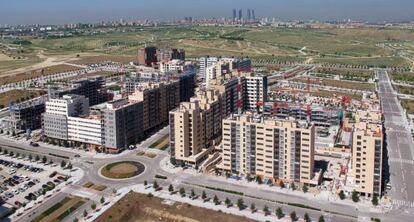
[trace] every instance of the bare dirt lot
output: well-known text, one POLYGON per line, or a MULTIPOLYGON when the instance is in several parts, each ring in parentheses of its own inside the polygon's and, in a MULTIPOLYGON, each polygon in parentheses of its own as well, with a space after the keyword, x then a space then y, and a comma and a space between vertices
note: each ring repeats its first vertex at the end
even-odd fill
POLYGON ((30 71, 12 75, 8 75, 2 76, 0 78, 0 85, 17 82, 30 79, 35 78, 42 76, 52 75, 52 74, 64 72, 69 71, 79 70, 81 68, 64 64, 63 64, 61 65, 56 65, 30 71))
POLYGON ((76 64, 86 65, 99 63, 109 61, 117 62, 121 63, 126 64, 133 61, 137 61, 138 57, 132 56, 90 56, 81 58, 79 60, 71 62, 71 63, 76 64))
POLYGON ((40 95, 41 95, 42 92, 41 91, 37 91, 19 90, 12 90, 4 93, 0 93, 0 107, 3 106, 5 107, 9 105, 10 102, 16 102, 19 100, 23 99, 27 100, 27 99, 36 97, 40 95))
POLYGON ((146 195, 135 193, 130 193, 122 199, 98 218, 95 222, 111 222, 115 221, 124 222, 196 222, 253 222, 253 220, 237 216, 202 208, 197 207, 186 204, 176 203, 169 205, 162 203, 163 200, 155 197, 147 197, 146 195))

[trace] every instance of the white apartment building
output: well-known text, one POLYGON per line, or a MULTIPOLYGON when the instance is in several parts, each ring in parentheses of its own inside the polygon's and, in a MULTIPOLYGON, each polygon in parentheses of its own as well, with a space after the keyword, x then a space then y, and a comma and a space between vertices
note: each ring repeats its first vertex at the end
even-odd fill
POLYGON ((97 115, 91 115, 87 117, 68 117, 68 123, 67 121, 68 129, 68 140, 81 142, 84 143, 98 145, 98 146, 103 144, 103 127, 101 117, 97 115))
POLYGON ((159 65, 159 69, 161 73, 176 72, 182 72, 184 69, 185 64, 184 61, 176 59, 166 62, 161 62, 159 65))

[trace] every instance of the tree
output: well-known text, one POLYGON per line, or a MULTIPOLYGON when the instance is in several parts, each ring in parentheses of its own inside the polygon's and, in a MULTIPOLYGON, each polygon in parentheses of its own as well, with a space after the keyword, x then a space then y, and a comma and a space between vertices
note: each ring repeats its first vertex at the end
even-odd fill
POLYGON ((215 195, 213 199, 213 201, 215 205, 219 205, 220 203, 220 202, 217 196, 215 195))
POLYGON ((297 221, 297 219, 298 219, 295 211, 293 211, 293 213, 292 211, 290 215, 291 219, 292 222, 297 221))
POLYGON ((202 199, 206 199, 207 197, 206 192, 204 190, 202 193, 202 199))
POLYGON ((292 182, 291 185, 290 185, 292 190, 295 190, 296 188, 294 182, 292 182))
POLYGON ((182 186, 179 191, 180 195, 183 197, 185 197, 185 190, 182 186))
POLYGON ((262 184, 262 180, 260 176, 258 176, 256 177, 256 181, 258 184, 262 184))
POLYGON ((85 217, 87 217, 88 214, 86 210, 84 210, 83 215, 85 217))
POLYGON ((74 222, 78 222, 79 221, 78 218, 74 218, 73 221, 74 222))
POLYGON ((338 195, 341 200, 344 200, 345 198, 345 192, 344 194, 343 190, 341 190, 338 195))
POLYGON ((66 163, 63 159, 61 162, 61 166, 63 169, 66 165, 66 163))
POLYGON ((308 184, 304 184, 303 188, 302 186, 302 191, 305 193, 307 193, 309 189, 307 185, 308 184))
POLYGON ((355 202, 359 202, 359 195, 357 191, 355 190, 353 190, 352 195, 352 201, 355 202))
POLYGON ((94 210, 96 209, 96 203, 94 201, 91 206, 91 209, 94 210))
POLYGON ((311 222, 311 219, 309 215, 307 214, 309 213, 305 213, 304 216, 304 221, 307 222, 311 222))
POLYGON ((374 194, 372 199, 372 203, 375 207, 376 206, 378 205, 378 200, 379 202, 377 194, 374 194))
POLYGON ((244 207, 244 202, 242 198, 239 198, 237 201, 237 205, 239 209, 239 210, 243 210, 245 206, 244 207))
POLYGON ((153 187, 154 189, 158 189, 159 185, 158 185, 157 181, 154 181, 153 183, 153 187))
POLYGON ((251 203, 250 208, 250 209, 252 212, 253 214, 256 210, 256 208, 254 203, 251 203))
POLYGON ((276 215, 278 219, 282 219, 280 218, 284 217, 284 215, 283 211, 281 207, 278 207, 276 211, 276 215))
POLYGON ((263 209, 263 211, 266 217, 267 216, 271 213, 270 212, 269 209, 267 205, 265 205, 263 209))
POLYGON ((319 218, 318 222, 325 222, 323 215, 322 214, 319 218))
POLYGON ((168 188, 168 191, 172 193, 174 190, 173 186, 171 183, 168 188))
POLYGON ((105 201, 105 199, 103 195, 100 200, 100 202, 102 205, 105 201))
POLYGON ((32 160, 33 159, 32 154, 29 154, 29 160, 32 160))
POLYGON ((69 162, 67 166, 68 169, 72 169, 72 167, 73 167, 71 163, 69 162))
POLYGON ((147 187, 148 183, 145 179, 144 184, 145 187, 146 185, 147 187))
POLYGON ((35 161, 39 161, 40 159, 41 158, 37 155, 35 158, 35 161))
POLYGON ((231 200, 227 197, 226 196, 225 203, 228 209, 232 204, 231 200))
POLYGON ((47 161, 47 160, 46 156, 43 156, 42 161, 42 163, 46 163, 47 161))
POLYGON ((190 197, 195 197, 196 195, 194 189, 191 189, 191 192, 190 197))

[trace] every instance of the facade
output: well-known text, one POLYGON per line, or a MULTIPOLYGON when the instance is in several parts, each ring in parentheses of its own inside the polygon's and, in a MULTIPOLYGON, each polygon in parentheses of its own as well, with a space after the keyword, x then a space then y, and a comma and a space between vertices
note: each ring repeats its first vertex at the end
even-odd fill
POLYGON ((205 156, 210 153, 221 137, 221 123, 222 119, 221 110, 221 97, 218 91, 210 90, 200 90, 195 97, 191 98, 191 102, 184 102, 176 109, 170 112, 170 136, 171 158, 174 162, 182 162, 193 165, 197 165, 208 156, 205 156))
POLYGON ((28 131, 37 129, 41 128, 41 122, 42 124, 41 117, 42 114, 45 110, 45 101, 46 101, 45 97, 40 97, 33 99, 17 104, 11 105, 9 109, 10 115, 9 117, 4 119, 2 125, 3 128, 16 132, 28 131))
POLYGON ((258 115, 254 116, 251 112, 241 115, 232 116, 223 121, 223 129, 221 149, 222 151, 222 162, 218 167, 230 173, 241 175, 259 176, 267 179, 271 179, 275 182, 279 180, 285 182, 312 183, 314 175, 314 153, 315 127, 304 122, 303 123, 292 120, 277 120, 258 115))
POLYGON ((89 105, 91 106, 99 104, 108 101, 108 95, 106 91, 105 84, 105 79, 99 75, 95 77, 90 77, 83 79, 71 81, 68 86, 64 87, 49 87, 48 92, 49 98, 55 99, 57 98, 61 98, 62 96, 71 94, 82 95, 89 99, 89 105))
POLYGON ((199 74, 202 78, 206 79, 206 76, 207 68, 211 66, 216 63, 219 59, 218 57, 201 57, 199 60, 199 74))
POLYGON ((169 114, 168 116, 169 111, 179 106, 180 100, 180 85, 179 81, 169 81, 171 82, 159 83, 144 83, 136 92, 129 96, 130 100, 143 102, 143 111, 144 121, 142 126, 145 132, 150 131, 155 129, 163 125, 168 122, 169 114))
MULTIPOLYGON (((65 95, 59 99, 50 99, 46 103, 46 108, 45 112, 42 117, 43 122, 42 127, 44 135, 48 137, 63 140, 69 140, 68 118, 72 117, 76 117, 85 116, 89 115, 89 100, 83 96, 77 95, 65 95)), ((71 127, 71 132, 75 131, 71 127)))
POLYGON ((171 60, 164 62, 160 62, 159 65, 159 69, 161 73, 176 72, 177 72, 181 73, 184 69, 184 64, 183 60, 179 60, 175 59, 176 60, 171 60))
POLYGON ((245 104, 244 105, 245 110, 255 110, 257 107, 258 103, 260 103, 264 104, 267 100, 268 96, 267 95, 267 77, 265 76, 249 76, 245 77, 245 87, 243 87, 244 91, 245 104))
POLYGON ((382 124, 380 118, 380 113, 369 116, 365 115, 366 119, 360 116, 356 118, 356 121, 352 135, 352 169, 355 185, 355 190, 363 195, 371 198, 374 194, 381 197, 382 193, 383 181, 382 175, 383 161, 383 148, 384 138, 382 130, 382 124))
POLYGON ((157 57, 157 48, 155 47, 147 47, 140 49, 138 53, 138 63, 139 65, 152 66, 152 65, 157 63, 158 62, 157 57))

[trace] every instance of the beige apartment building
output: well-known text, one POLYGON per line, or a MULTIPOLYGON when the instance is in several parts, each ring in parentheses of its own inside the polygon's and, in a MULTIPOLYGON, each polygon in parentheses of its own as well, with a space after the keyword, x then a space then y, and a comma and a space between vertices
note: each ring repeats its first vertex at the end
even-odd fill
POLYGON ((191 98, 191 102, 184 102, 176 109, 170 112, 170 136, 171 158, 178 162, 182 162, 193 165, 198 165, 211 152, 221 136, 221 123, 222 119, 221 110, 221 97, 218 91, 212 90, 199 90, 195 97, 191 98))
POLYGON ((352 169, 355 185, 355 190, 363 195, 370 197, 374 194, 380 196, 382 192, 383 145, 383 136, 381 118, 380 113, 374 113, 360 112, 356 117, 356 123, 354 123, 353 134, 352 138, 353 140, 352 146, 353 150, 352 155, 352 169))
POLYGON ((255 115, 250 113, 239 115, 234 115, 228 118, 223 121, 223 130, 221 147, 222 155, 222 162, 217 167, 231 173, 241 175, 259 176, 265 179, 270 179, 274 182, 280 181, 287 182, 294 182, 310 184, 314 184, 314 155, 315 127, 305 122, 299 122, 292 120, 278 120, 260 115, 255 115))
POLYGON ((133 94, 129 96, 129 99, 133 101, 143 101, 143 111, 144 115, 143 122, 143 131, 150 131, 162 125, 168 121, 169 115, 168 116, 169 111, 174 109, 179 106, 180 102, 180 86, 179 81, 171 81, 163 83, 150 83, 152 82, 143 83, 133 94))

